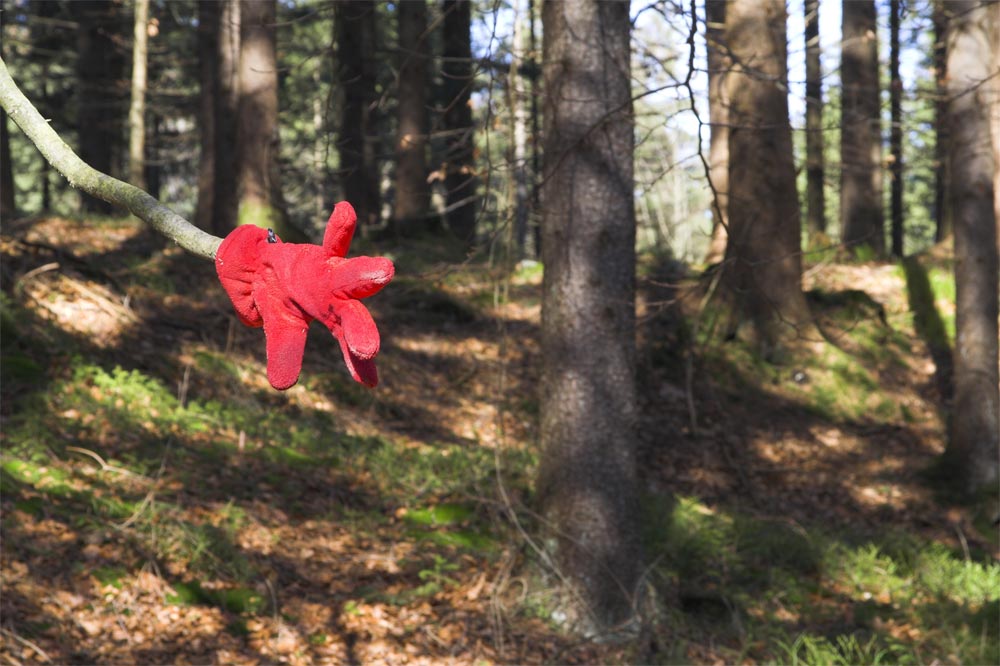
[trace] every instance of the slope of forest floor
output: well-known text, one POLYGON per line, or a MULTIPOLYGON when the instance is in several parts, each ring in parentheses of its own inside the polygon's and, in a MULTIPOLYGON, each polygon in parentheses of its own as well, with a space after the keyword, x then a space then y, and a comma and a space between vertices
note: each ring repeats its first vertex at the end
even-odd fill
POLYGON ((537 456, 540 267, 527 261, 505 272, 478 258, 456 263, 437 242, 396 250, 397 279, 368 302, 383 334, 379 387, 371 392, 349 380, 335 341, 317 326, 311 332, 300 384, 282 394, 266 384, 262 333, 238 324, 210 263, 187 255, 132 221, 35 218, 5 224, 2 236, 2 388, 0 653, 8 663, 738 663, 998 663, 1000 555, 988 503, 960 503, 941 491, 932 470, 943 448, 954 296, 946 249, 900 264, 811 264, 805 280, 825 338, 777 364, 765 363, 744 343, 723 333, 730 325, 676 263, 643 264, 641 316, 643 524, 651 605, 648 627, 630 644, 579 642, 561 631, 531 548, 530 492, 537 456))

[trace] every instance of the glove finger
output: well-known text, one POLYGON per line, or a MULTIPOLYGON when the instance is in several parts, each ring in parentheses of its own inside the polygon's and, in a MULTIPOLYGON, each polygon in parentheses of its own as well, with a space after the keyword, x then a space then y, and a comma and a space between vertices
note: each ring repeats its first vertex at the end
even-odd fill
POLYGON ((370 296, 378 292, 391 281, 394 275, 394 265, 390 260, 383 257, 355 257, 339 263, 331 268, 331 283, 335 295, 350 299, 358 299, 370 296))
POLYGON ((355 380, 369 387, 374 388, 378 383, 378 376, 376 366, 374 360, 370 360, 362 359, 353 355, 349 351, 345 351, 345 361, 352 376, 355 380))
POLYGON ((329 253, 335 256, 342 257, 346 256, 355 230, 357 218, 354 209, 350 203, 344 201, 337 203, 329 219, 324 236, 323 247, 329 253))
POLYGON ((363 359, 371 359, 378 353, 380 346, 380 336, 375 322, 367 308, 359 301, 351 299, 338 308, 341 319, 341 324, 347 344, 352 353, 363 359))
POLYGON ((328 325, 331 332, 340 344, 345 363, 353 379, 358 382, 374 388, 378 382, 377 370, 373 358, 362 358, 352 351, 346 339, 344 328, 332 320, 328 325))
POLYGON ((254 291, 254 299, 262 317, 266 341, 267 373, 269 381, 274 388, 280 390, 288 389, 297 382, 301 369, 308 330, 309 321, 289 310, 278 300, 270 295, 262 285, 254 291))
POLYGON ((267 373, 269 381, 274 388, 280 390, 288 389, 297 382, 301 369, 307 336, 308 326, 303 322, 296 326, 274 325, 265 318, 264 326, 266 341, 267 365, 267 373))

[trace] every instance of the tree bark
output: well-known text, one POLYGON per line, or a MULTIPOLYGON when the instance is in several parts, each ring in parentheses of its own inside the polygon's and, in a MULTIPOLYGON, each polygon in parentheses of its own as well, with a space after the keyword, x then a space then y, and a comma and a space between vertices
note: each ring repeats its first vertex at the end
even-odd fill
POLYGON ((713 230, 709 249, 705 260, 707 264, 716 264, 724 259, 728 236, 729 143, 729 104, 725 96, 725 78, 732 64, 726 52, 725 43, 726 0, 705 0, 709 90, 709 112, 711 128, 709 163, 709 173, 715 197, 712 208, 713 230))
POLYGON ((149 0, 135 0, 134 7, 133 44, 131 88, 131 101, 129 111, 129 181, 141 189, 145 189, 145 116, 147 77, 149 0))
POLYGON ((637 518, 635 443, 636 411, 635 366, 635 220, 633 204, 633 126, 630 86, 628 3, 579 0, 572 2, 546 2, 543 8, 544 98, 543 256, 545 268, 543 284, 541 418, 542 457, 536 495, 548 530, 546 541, 563 576, 572 588, 565 604, 570 621, 585 634, 605 631, 633 617, 641 565, 637 518))
POLYGON ((513 177, 510 181, 514 213, 515 243, 519 257, 538 258, 534 235, 530 233, 531 209, 530 183, 534 180, 528 150, 528 137, 530 120, 529 93, 527 81, 530 74, 530 9, 526 0, 517 0, 513 6, 513 47, 507 85, 511 143, 510 148, 510 160, 513 177))
MULTIPOLYGON (((998 255, 1000 255, 1000 79, 995 74, 990 81, 990 89, 992 93, 992 102, 990 106, 992 111, 992 119, 991 126, 994 161, 994 205, 995 219, 997 226, 997 241, 998 255)), ((992 16, 992 35, 1000 34, 1000 3, 994 2, 989 5, 992 16)), ((1000 39, 994 38, 991 43, 993 59, 993 72, 1000 72, 1000 39)))
POLYGON ((539 86, 541 75, 539 64, 541 59, 537 47, 537 41, 536 22, 538 18, 535 0, 528 0, 528 13, 529 25, 528 34, 532 73, 529 84, 531 131, 530 135, 531 171, 533 178, 531 193, 531 209, 536 212, 534 222, 531 229, 537 254, 541 256, 541 226, 537 221, 538 212, 541 208, 540 199, 540 187, 537 180, 541 172, 541 161, 540 146, 542 139, 540 124, 539 101, 539 86))
POLYGON ((904 255, 903 183, 902 107, 901 107, 903 87, 900 75, 900 0, 890 0, 890 114, 891 120, 890 143, 891 205, 890 224, 892 241, 891 249, 892 256, 900 258, 904 255))
MULTIPOLYGON (((16 209, 15 200, 15 187, 13 177, 13 166, 9 138, 9 132, 7 122, 7 113, 0 109, 0 214, 7 219, 15 214, 16 209)), ((7 12, 0 9, 0 59, 4 58, 3 47, 4 25, 7 12)))
POLYGON ((427 26, 427 11, 425 0, 397 2, 398 30, 398 91, 395 199, 393 214, 393 225, 396 232, 406 235, 427 229, 427 215, 430 199, 426 151, 428 123, 427 104, 427 67, 428 63, 427 26))
POLYGON ((882 191, 881 137, 880 133, 877 16, 874 0, 844 0, 842 8, 842 64, 841 68, 842 90, 841 175, 841 242, 853 251, 860 245, 867 245, 879 255, 883 254, 885 249, 882 191))
POLYGON ((1000 379, 998 372, 998 257, 993 185, 996 166, 988 137, 991 133, 988 79, 991 75, 991 42, 995 40, 987 5, 976 0, 949 2, 950 17, 947 44, 948 122, 950 129, 950 199, 954 217, 956 299, 956 342, 954 354, 954 400, 950 437, 945 456, 955 466, 966 490, 972 492, 984 488, 995 488, 1000 472, 1000 379))
POLYGON ((807 232, 811 241, 826 233, 824 180, 824 147, 823 106, 821 52, 819 29, 819 0, 806 0, 804 4, 806 52, 806 160, 807 182, 807 232))
POLYGON ((344 97, 341 109, 338 146, 342 184, 345 199, 351 202, 362 225, 378 225, 381 208, 380 180, 375 151, 376 126, 375 107, 377 102, 375 60, 371 55, 376 52, 376 4, 371 0, 348 0, 335 4, 335 24, 338 65, 338 78, 344 97))
POLYGON ((0 215, 7 219, 15 213, 16 209, 12 159, 10 147, 6 112, 0 111, 0 215))
POLYGON ((217 45, 217 69, 215 83, 214 133, 215 137, 213 194, 212 199, 212 230, 223 237, 236 227, 239 207, 237 145, 238 122, 240 97, 239 70, 240 66, 241 0, 220 0, 217 45))
POLYGON ((215 182, 215 155, 216 145, 215 126, 216 120, 215 115, 219 92, 217 88, 218 70, 218 56, 221 13, 224 3, 214 0, 198 0, 198 13, 197 44, 199 64, 199 103, 198 120, 200 148, 199 156, 197 200, 194 222, 200 229, 212 230, 215 182))
POLYGON ((946 110, 946 51, 948 16, 944 0, 934 0, 932 15, 933 31, 934 35, 933 64, 935 83, 934 123, 935 133, 935 200, 934 207, 935 231, 935 241, 940 243, 952 234, 953 226, 951 212, 947 197, 949 131, 946 110))
POLYGON ((726 79, 725 94, 729 101, 729 236, 724 280, 743 319, 751 323, 754 336, 766 356, 798 338, 812 338, 812 320, 801 287, 800 215, 796 187, 786 89, 786 14, 783 0, 733 0, 727 6, 725 41, 735 62, 726 79))
POLYGON ((18 88, 11 77, 4 62, 0 59, 0 105, 39 150, 45 159, 67 178, 72 186, 106 202, 126 209, 190 252, 208 258, 213 258, 221 239, 203 232, 138 188, 99 172, 81 160, 58 135, 18 88))
MULTIPOLYGON (((115 149, 121 143, 119 110, 122 61, 114 36, 119 27, 118 4, 96 0, 81 0, 70 4, 79 26, 77 32, 77 76, 78 80, 77 113, 78 148, 83 160, 101 172, 112 173, 115 149)), ((81 198, 81 209, 94 213, 110 214, 113 208, 105 201, 85 196, 81 198)))
POLYGON ((279 146, 278 107, 278 78, 276 48, 276 0, 242 0, 240 11, 240 45, 238 121, 236 146, 239 202, 238 225, 251 224, 264 228, 271 228, 285 241, 304 241, 304 236, 289 224, 283 201, 278 164, 279 146))
POLYGON ((472 119, 471 94, 473 83, 473 71, 471 41, 471 0, 445 0, 443 5, 444 21, 444 43, 442 73, 445 108, 444 129, 448 138, 445 157, 446 165, 446 222, 451 232, 470 245, 475 241, 476 229, 478 179, 475 172, 474 157, 474 129, 472 119))

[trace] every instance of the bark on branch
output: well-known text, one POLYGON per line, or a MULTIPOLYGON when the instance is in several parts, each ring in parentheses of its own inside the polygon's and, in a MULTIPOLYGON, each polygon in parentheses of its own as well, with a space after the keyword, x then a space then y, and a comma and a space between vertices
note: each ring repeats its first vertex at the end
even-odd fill
POLYGON ((222 239, 204 232, 139 188, 104 174, 89 166, 63 141, 20 90, 11 77, 4 61, 0 58, 0 104, 15 123, 36 146, 48 162, 67 178, 72 186, 105 201, 128 210, 188 251, 212 260, 222 239))

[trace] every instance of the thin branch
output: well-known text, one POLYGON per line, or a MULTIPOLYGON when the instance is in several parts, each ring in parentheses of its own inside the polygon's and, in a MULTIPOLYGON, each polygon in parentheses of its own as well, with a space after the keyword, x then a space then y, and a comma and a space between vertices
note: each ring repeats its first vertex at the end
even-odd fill
POLYGON ((0 104, 15 123, 36 146, 48 162, 67 178, 72 186, 91 195, 127 210, 193 254, 212 259, 222 240, 196 227, 141 189, 100 172, 88 165, 63 141, 21 91, 11 77, 4 61, 0 58, 0 104))
POLYGON ((12 638, 18 642, 32 650, 47 663, 52 663, 51 657, 33 642, 19 635, 13 631, 0 627, 0 633, 12 638))

